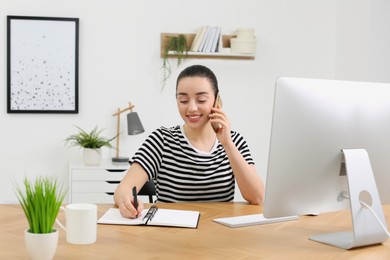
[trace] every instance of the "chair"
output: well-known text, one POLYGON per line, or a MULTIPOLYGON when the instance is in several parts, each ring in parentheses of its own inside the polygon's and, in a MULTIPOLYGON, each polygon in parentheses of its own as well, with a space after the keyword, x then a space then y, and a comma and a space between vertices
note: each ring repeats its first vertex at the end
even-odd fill
POLYGON ((142 195, 150 197, 149 198, 149 203, 153 203, 153 196, 157 195, 156 194, 156 192, 154 182, 153 180, 148 180, 140 190, 138 193, 138 195, 142 195))

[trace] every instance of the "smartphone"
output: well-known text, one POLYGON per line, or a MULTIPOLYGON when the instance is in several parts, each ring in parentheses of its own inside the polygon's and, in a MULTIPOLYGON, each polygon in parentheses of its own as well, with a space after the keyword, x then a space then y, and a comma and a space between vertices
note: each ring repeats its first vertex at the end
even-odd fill
POLYGON ((214 106, 212 107, 217 107, 217 105, 220 105, 220 108, 222 108, 223 103, 221 98, 219 94, 218 94, 214 103, 214 106))
MULTIPOLYGON (((219 104, 219 108, 222 108, 223 103, 221 98, 219 94, 217 96, 213 107, 217 107, 219 104)), ((215 123, 213 124, 212 122, 211 126, 212 125, 214 131, 217 133, 219 128, 221 128, 221 125, 219 123, 215 123)))

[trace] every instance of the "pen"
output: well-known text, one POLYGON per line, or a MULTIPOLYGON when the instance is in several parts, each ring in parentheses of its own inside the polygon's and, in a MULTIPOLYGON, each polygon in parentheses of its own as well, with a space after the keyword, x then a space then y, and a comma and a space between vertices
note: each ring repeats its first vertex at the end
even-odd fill
MULTIPOLYGON (((138 204, 137 193, 136 186, 135 185, 132 189, 132 192, 134 204, 133 204, 135 208, 137 211, 138 213, 138 204)), ((138 218, 138 214, 137 212, 136 218, 138 218)))

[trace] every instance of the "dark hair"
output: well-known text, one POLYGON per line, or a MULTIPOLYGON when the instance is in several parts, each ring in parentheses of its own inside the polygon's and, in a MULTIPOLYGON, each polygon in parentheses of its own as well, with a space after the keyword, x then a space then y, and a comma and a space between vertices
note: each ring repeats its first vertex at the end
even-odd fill
POLYGON ((218 86, 218 82, 216 77, 212 70, 202 65, 192 65, 183 70, 179 75, 176 82, 176 91, 178 86, 179 82, 182 78, 191 77, 200 77, 207 78, 211 84, 215 97, 216 97, 219 92, 218 86))

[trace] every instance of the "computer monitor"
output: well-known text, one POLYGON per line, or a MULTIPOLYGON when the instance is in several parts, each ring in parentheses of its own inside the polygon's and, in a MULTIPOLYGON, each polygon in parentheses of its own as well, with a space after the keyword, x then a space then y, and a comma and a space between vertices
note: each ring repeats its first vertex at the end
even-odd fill
POLYGON ((343 234, 327 234, 325 239, 314 237, 310 239, 344 248, 349 248, 384 242, 387 238, 384 228, 378 221, 385 222, 381 203, 390 204, 390 84, 285 77, 277 80, 276 84, 273 116, 264 207, 264 216, 268 218, 296 215, 302 215, 347 209, 351 209, 354 231, 343 234), (364 208, 360 201, 366 202, 374 211, 364 208), (379 234, 367 234, 366 229, 371 230, 379 234), (370 237, 369 241, 364 237, 370 237))

